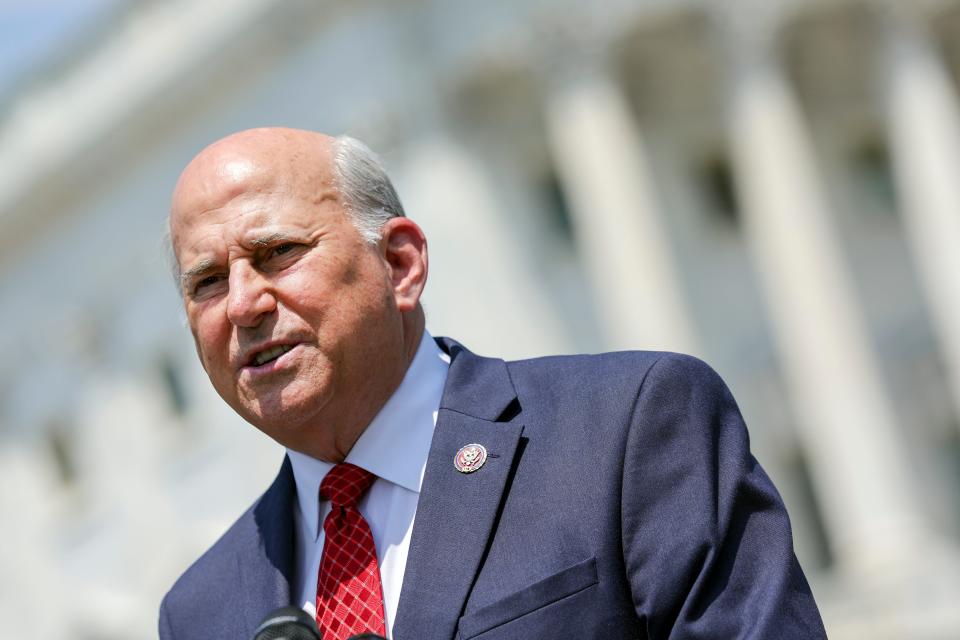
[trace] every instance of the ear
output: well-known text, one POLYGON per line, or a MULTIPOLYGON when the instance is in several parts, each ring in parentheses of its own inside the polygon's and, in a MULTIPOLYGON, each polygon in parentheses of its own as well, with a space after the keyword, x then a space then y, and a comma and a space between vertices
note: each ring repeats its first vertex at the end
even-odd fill
POLYGON ((428 255, 425 235, 418 225, 407 217, 395 217, 387 221, 381 228, 382 234, 380 244, 383 255, 389 269, 397 307, 402 312, 409 312, 416 308, 425 285, 428 272, 428 255))

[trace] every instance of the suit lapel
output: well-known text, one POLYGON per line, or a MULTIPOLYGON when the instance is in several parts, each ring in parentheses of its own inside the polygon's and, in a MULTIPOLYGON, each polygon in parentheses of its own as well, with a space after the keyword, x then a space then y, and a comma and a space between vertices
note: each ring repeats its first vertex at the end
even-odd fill
POLYGON ((293 502, 295 498, 295 487, 290 461, 286 457, 276 480, 254 507, 252 512, 254 528, 246 545, 235 554, 240 576, 241 611, 235 612, 237 622, 243 624, 243 629, 231 636, 239 638, 252 637, 254 631, 266 614, 275 609, 290 604, 290 585, 292 581, 294 567, 293 502))
POLYGON ((452 360, 422 485, 393 634, 397 640, 425 640, 429 638, 453 638, 457 623, 484 558, 518 449, 522 427, 518 422, 497 422, 509 407, 515 407, 516 396, 503 361, 476 357, 454 341, 443 341, 440 346, 451 354, 452 360), (452 464, 456 453, 462 446, 473 443, 482 444, 488 450, 488 459, 481 469, 469 474, 459 473, 452 464))

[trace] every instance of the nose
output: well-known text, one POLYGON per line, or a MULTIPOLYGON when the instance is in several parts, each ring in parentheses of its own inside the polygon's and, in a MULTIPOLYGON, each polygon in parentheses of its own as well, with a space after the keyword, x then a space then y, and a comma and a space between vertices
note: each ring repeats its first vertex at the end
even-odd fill
POLYGON ((273 312, 276 308, 276 299, 270 288, 267 278, 248 263, 243 261, 238 261, 231 266, 228 282, 227 316, 235 326, 252 327, 258 326, 265 316, 273 312))

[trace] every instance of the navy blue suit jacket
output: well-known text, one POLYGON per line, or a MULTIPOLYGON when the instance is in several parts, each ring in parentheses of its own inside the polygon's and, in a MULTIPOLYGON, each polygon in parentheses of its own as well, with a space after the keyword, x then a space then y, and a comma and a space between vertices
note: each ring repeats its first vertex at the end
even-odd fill
MULTIPOLYGON (((573 638, 825 638, 815 602, 793 552, 788 517, 775 488, 749 452, 747 432, 733 398, 719 377, 698 359, 675 354, 643 352, 549 358, 512 362, 478 357, 452 340, 437 341, 453 358, 425 471, 394 629, 396 640, 573 638), (458 473, 452 462, 457 449, 469 443, 482 443, 490 454, 485 466, 472 474, 458 473)), ((267 611, 289 604, 294 558, 293 510, 296 490, 288 460, 269 489, 177 582, 161 604, 159 628, 161 640, 246 640, 267 611)))

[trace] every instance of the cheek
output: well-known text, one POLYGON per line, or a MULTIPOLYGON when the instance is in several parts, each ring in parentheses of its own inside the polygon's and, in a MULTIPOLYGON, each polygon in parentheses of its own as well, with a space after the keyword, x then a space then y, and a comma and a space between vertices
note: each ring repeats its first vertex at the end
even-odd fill
POLYGON ((343 262, 332 259, 322 266, 311 265, 296 269, 292 269, 282 274, 277 282, 277 292, 280 298, 297 313, 313 324, 321 320, 321 316, 330 315, 330 320, 334 319, 338 309, 343 309, 351 297, 355 275, 343 262))
POLYGON ((205 368, 210 372, 210 366, 215 364, 214 359, 218 356, 227 357, 227 352, 225 345, 230 336, 229 323, 225 321, 217 321, 217 314, 209 310, 203 313, 193 314, 189 319, 190 328, 193 335, 198 354, 205 368))

